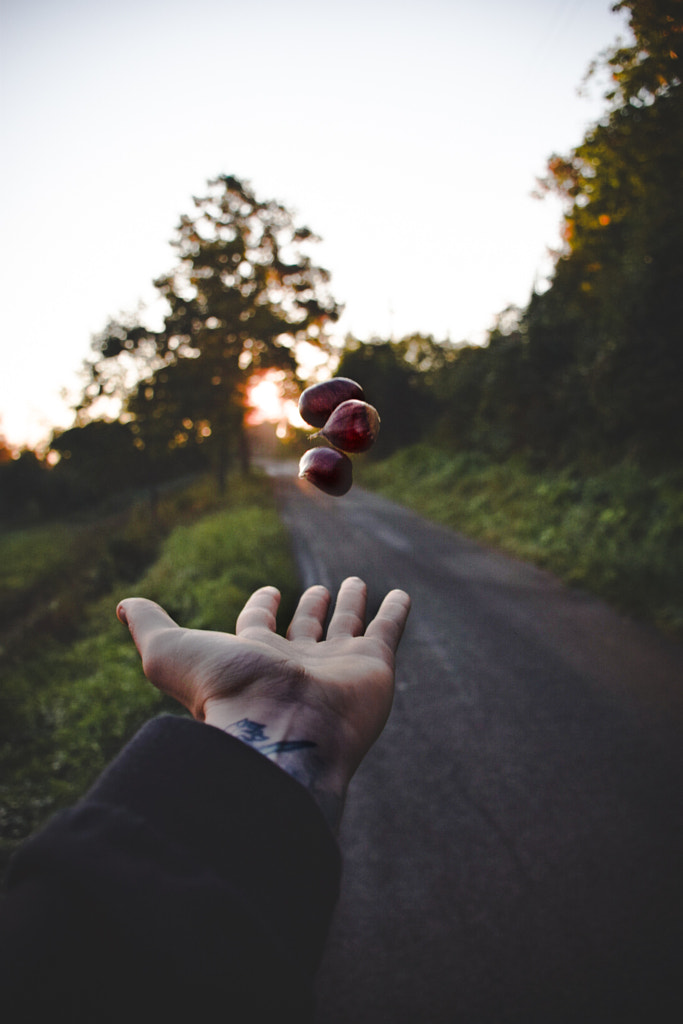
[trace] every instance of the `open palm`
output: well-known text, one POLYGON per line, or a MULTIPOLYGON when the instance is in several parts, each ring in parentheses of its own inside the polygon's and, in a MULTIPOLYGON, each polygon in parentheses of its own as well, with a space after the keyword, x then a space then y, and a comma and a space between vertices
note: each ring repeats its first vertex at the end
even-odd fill
POLYGON ((262 587, 249 598, 237 620, 235 634, 180 628, 158 604, 134 597, 119 604, 118 617, 128 625, 142 660, 144 672, 153 684, 185 706, 195 717, 245 738, 234 728, 246 722, 259 723, 278 744, 280 751, 297 743, 314 747, 328 761, 343 789, 383 727, 392 704, 395 654, 409 611, 409 597, 400 589, 388 593, 373 620, 365 627, 366 587, 362 580, 352 576, 341 585, 325 638, 323 634, 331 599, 325 587, 313 586, 303 593, 285 638, 276 632, 276 614, 281 596, 274 587, 262 587))

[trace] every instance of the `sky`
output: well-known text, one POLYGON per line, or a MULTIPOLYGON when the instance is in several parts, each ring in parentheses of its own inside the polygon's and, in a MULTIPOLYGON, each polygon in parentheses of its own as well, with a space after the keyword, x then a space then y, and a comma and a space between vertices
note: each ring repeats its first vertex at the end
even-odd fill
POLYGON ((211 178, 226 172, 250 182, 260 199, 278 199, 323 240, 313 250, 314 260, 331 272, 331 291, 345 309, 334 336, 399 337, 418 331, 443 340, 481 342, 498 314, 511 304, 523 307, 552 271, 549 250, 559 247, 561 208, 557 200, 531 196, 552 152, 568 153, 606 108, 598 82, 582 97, 578 91, 590 62, 620 37, 629 38, 626 17, 611 12, 611 0, 247 0, 3 0, 0 4, 0 238, 0 432, 12 445, 40 445, 55 427, 69 427, 92 337, 114 316, 139 309, 153 324, 160 313, 152 281, 175 264, 170 242, 181 216, 211 178))

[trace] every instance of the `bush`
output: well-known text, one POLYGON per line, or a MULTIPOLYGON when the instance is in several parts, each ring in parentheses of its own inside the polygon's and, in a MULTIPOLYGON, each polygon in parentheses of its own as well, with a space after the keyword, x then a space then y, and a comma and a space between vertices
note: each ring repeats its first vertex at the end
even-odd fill
MULTIPOLYGON (((27 627, 23 641, 5 653, 0 705, 0 861, 5 862, 16 845, 58 808, 74 803, 145 720, 163 710, 183 714, 183 710, 147 683, 128 632, 114 617, 118 601, 133 594, 158 601, 183 626, 233 631, 237 615, 249 594, 262 584, 275 584, 282 591, 281 622, 286 625, 292 615, 298 587, 287 536, 277 517, 268 481, 256 477, 232 482, 225 500, 218 498, 212 485, 201 482, 163 499, 155 521, 140 506, 119 524, 119 532, 108 533, 101 523, 90 524, 99 542, 99 564, 108 564, 111 577, 107 588, 82 593, 76 571, 74 588, 61 593, 71 606, 72 629, 67 639, 59 629, 27 627), (126 577, 151 557, 153 561, 133 585, 126 577), (129 554, 123 574, 114 555, 122 546, 129 554)), ((56 560, 62 581, 83 557, 78 544, 67 544, 68 529, 62 525, 52 528, 62 555, 56 560)), ((13 563, 15 589, 20 586, 19 572, 24 562, 31 587, 42 580, 39 564, 18 553, 13 563)), ((17 539, 16 551, 23 551, 27 538, 17 539)), ((48 527, 43 538, 49 549, 48 527)))
POLYGON ((383 462, 359 467, 359 481, 416 509, 423 514, 486 543, 547 568, 571 584, 580 585, 602 597, 621 610, 649 621, 674 638, 683 639, 683 471, 651 476, 628 461, 587 477, 574 468, 541 472, 533 470, 520 458, 497 463, 476 452, 452 453, 423 444, 406 449, 383 462))
POLYGON ((193 628, 232 630, 238 613, 250 593, 256 588, 276 581, 283 591, 284 613, 295 597, 295 579, 288 548, 288 542, 275 511, 249 505, 232 511, 220 512, 207 516, 192 526, 177 528, 165 543, 160 557, 140 583, 136 592, 162 604, 171 615, 184 625, 193 628))

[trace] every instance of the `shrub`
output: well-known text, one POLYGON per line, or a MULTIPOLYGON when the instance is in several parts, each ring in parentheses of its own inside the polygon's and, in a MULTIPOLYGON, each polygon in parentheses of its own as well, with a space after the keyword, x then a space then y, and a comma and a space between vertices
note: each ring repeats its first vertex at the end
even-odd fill
MULTIPOLYGON (((158 601, 183 626, 233 631, 238 612, 251 591, 267 583, 280 587, 283 596, 280 621, 285 625, 293 612, 298 587, 286 533, 277 518, 268 481, 257 478, 233 481, 225 501, 217 497, 214 488, 201 482, 163 499, 153 520, 141 506, 119 523, 119 532, 108 533, 101 523, 90 524, 100 542, 91 549, 98 565, 109 565, 109 585, 83 593, 78 568, 83 553, 65 526, 52 527, 60 579, 76 581, 61 594, 69 602, 73 628, 67 638, 59 630, 50 633, 48 620, 26 629, 23 640, 4 655, 3 685, 0 691, 0 871, 15 846, 56 810, 75 801, 146 719, 164 710, 184 714, 182 709, 145 682, 138 656, 127 630, 115 619, 117 601, 133 594, 158 601), (116 555, 118 549, 129 553, 124 572, 116 555), (128 576, 147 565, 135 584, 128 576)), ((40 560, 23 562, 29 555, 16 555, 12 579, 4 581, 5 588, 20 588, 22 566, 26 563, 26 575, 40 590, 40 560)), ((24 537, 16 543, 26 553, 30 546, 24 537)), ((40 541, 49 550, 50 527, 40 541)))
POLYGON ((574 466, 555 471, 535 471, 520 458, 497 463, 478 453, 453 453, 423 444, 404 450, 381 463, 359 466, 359 481, 454 529, 553 571, 570 584, 580 585, 611 602, 616 608, 649 621, 674 638, 683 638, 683 471, 651 476, 627 461, 595 474, 584 477, 574 466))

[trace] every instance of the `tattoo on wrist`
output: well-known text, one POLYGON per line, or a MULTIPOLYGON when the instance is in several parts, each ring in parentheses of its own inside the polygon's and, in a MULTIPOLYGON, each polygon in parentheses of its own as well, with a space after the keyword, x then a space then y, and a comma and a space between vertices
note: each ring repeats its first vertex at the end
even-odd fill
POLYGON ((271 742, 265 732, 265 725, 245 718, 226 727, 226 731, 237 738, 250 745, 266 756, 291 752, 317 746, 314 742, 306 740, 271 742))
POLYGON ((290 740, 271 741, 266 733, 264 724, 244 718, 225 727, 226 732, 252 747, 276 763, 294 779, 307 788, 320 807, 331 828, 336 831, 340 822, 344 801, 343 797, 321 784, 325 769, 323 761, 313 751, 317 744, 309 740, 290 740))

